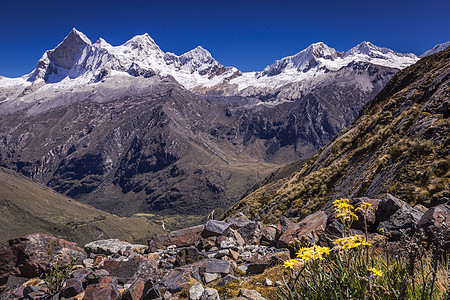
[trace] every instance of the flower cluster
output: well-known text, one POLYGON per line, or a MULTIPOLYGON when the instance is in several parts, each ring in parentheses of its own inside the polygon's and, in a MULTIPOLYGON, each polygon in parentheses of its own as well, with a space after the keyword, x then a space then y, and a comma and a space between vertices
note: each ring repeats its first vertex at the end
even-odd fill
POLYGON ((313 259, 320 259, 320 260, 324 259, 323 254, 330 254, 330 248, 326 247, 322 247, 314 245, 315 246, 309 247, 304 247, 300 248, 296 256, 306 262, 307 261, 313 259))
POLYGON ((338 239, 333 242, 335 244, 343 248, 348 250, 349 249, 356 248, 360 246, 370 246, 371 244, 367 242, 365 238, 363 236, 359 235, 356 235, 352 236, 338 239))
POLYGON ((296 259, 291 259, 284 261, 283 266, 283 267, 287 269, 292 269, 295 265, 299 263, 300 262, 296 259))
POLYGON ((372 204, 370 203, 364 202, 354 211, 359 211, 363 214, 365 215, 369 212, 369 208, 370 209, 372 204))
POLYGON ((370 271, 371 271, 374 277, 381 277, 383 276, 383 272, 380 270, 375 269, 377 268, 371 268, 367 270, 370 271))
POLYGON ((346 221, 348 220, 349 221, 358 220, 357 216, 354 212, 354 207, 350 204, 348 199, 344 198, 344 199, 337 200, 333 202, 337 215, 336 217, 346 221))

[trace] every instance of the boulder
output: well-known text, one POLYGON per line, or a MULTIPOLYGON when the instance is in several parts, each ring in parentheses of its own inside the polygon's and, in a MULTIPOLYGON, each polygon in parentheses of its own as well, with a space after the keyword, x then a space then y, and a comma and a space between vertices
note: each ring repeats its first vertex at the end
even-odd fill
POLYGON ((287 249, 285 250, 274 253, 269 253, 263 256, 259 259, 253 261, 247 264, 247 269, 246 273, 251 274, 259 274, 264 272, 264 270, 270 267, 277 265, 283 264, 284 261, 289 259, 290 258, 290 254, 288 250, 287 249))
POLYGON ((160 283, 171 293, 175 293, 179 292, 188 287, 190 283, 193 279, 191 275, 191 270, 187 268, 178 268, 176 269, 170 270, 168 274, 163 277, 160 283))
POLYGON ((144 245, 135 244, 131 244, 127 242, 121 241, 117 239, 106 239, 104 240, 99 240, 91 242, 85 245, 84 248, 87 253, 110 255, 118 254, 119 255, 124 255, 124 253, 128 251, 143 254, 149 248, 144 245))
POLYGON ((189 299, 192 300, 199 300, 201 297, 204 291, 204 288, 201 283, 197 282, 196 282, 190 287, 189 292, 189 299))
POLYGON ((242 288, 239 292, 238 297, 241 297, 245 299, 254 300, 266 300, 266 298, 262 297, 260 293, 255 290, 246 289, 242 288))
POLYGON ((132 283, 136 281, 137 278, 141 278, 147 281, 150 279, 157 278, 160 274, 159 270, 157 266, 157 262, 151 259, 145 257, 138 254, 136 255, 124 260, 112 259, 104 259, 104 270, 108 271, 110 275, 115 276, 120 284, 132 283))
POLYGON ((122 296, 121 300, 139 300, 143 297, 144 289, 146 281, 142 278, 138 278, 122 295, 122 296))
POLYGON ((227 218, 225 221, 226 223, 230 224, 230 226, 231 228, 236 230, 247 225, 247 224, 251 222, 242 212, 240 212, 236 214, 227 218))
POLYGON ((205 284, 208 284, 213 281, 219 278, 219 275, 214 273, 204 273, 203 276, 203 280, 205 284))
MULTIPOLYGON (((355 198, 350 200, 350 204, 356 209, 363 203, 367 203, 371 204, 370 208, 366 217, 367 224, 369 232, 375 232, 377 227, 377 220, 376 215, 378 210, 379 204, 382 201, 378 199, 373 199, 365 197, 355 198)), ((358 220, 355 220, 352 224, 352 228, 364 231, 365 230, 364 225, 364 220, 363 215, 360 211, 356 211, 356 215, 358 216, 358 220)))
POLYGON ((105 284, 94 284, 88 285, 85 291, 84 298, 82 299, 87 300, 95 300, 99 299, 106 300, 116 300, 120 299, 121 295, 119 290, 118 290, 117 286, 111 283, 107 283, 105 284))
POLYGON ((86 281, 88 285, 93 284, 98 284, 100 280, 100 278, 105 277, 110 275, 108 271, 102 269, 98 269, 90 272, 85 276, 86 281))
POLYGON ((20 238, 8 241, 0 247, 0 286, 4 285, 10 275, 29 278, 38 277, 47 270, 55 256, 61 257, 59 263, 63 266, 70 262, 71 258, 65 255, 69 253, 80 258, 86 258, 85 252, 74 243, 65 240, 40 233, 36 233, 20 238))
POLYGON ((184 247, 186 248, 177 249, 176 260, 177 265, 180 266, 193 263, 206 258, 208 257, 204 254, 199 252, 196 248, 192 247, 184 247))
POLYGON ((203 293, 200 299, 201 300, 220 300, 219 294, 218 291, 212 288, 206 288, 203 293))
POLYGON ((226 236, 230 231, 230 226, 228 223, 220 221, 214 220, 209 220, 205 225, 204 229, 201 234, 202 238, 206 238, 214 236, 222 236, 220 235, 226 236))
POLYGON ((283 234, 279 239, 277 245, 278 248, 287 248, 290 242, 291 242, 295 239, 301 240, 302 236, 306 238, 312 243, 317 244, 321 235, 325 232, 327 221, 327 215, 323 211, 319 211, 306 217, 299 222, 293 225, 289 228, 283 234))
POLYGON ((201 261, 198 263, 199 267, 203 272, 208 273, 215 273, 220 274, 223 276, 225 276, 229 274, 233 274, 234 267, 232 263, 231 262, 227 260, 223 260, 212 258, 208 259, 206 259, 201 261))
POLYGON ((450 206, 445 204, 434 207, 429 209, 424 213, 420 219, 417 224, 417 230, 421 231, 425 234, 427 243, 436 245, 446 251, 450 251, 450 206))
POLYGON ((60 295, 65 298, 68 298, 73 297, 83 292, 85 287, 86 281, 82 279, 78 278, 68 278, 65 283, 65 287, 61 290, 60 295))
POLYGON ((244 240, 245 240, 246 244, 256 245, 259 244, 262 236, 262 231, 263 225, 259 222, 250 222, 245 225, 241 227, 237 230, 244 240))
POLYGON ((423 215, 421 211, 413 208, 405 202, 389 194, 387 194, 379 203, 376 215, 379 222, 378 231, 382 229, 389 233, 391 240, 398 241, 405 233, 413 231, 415 229, 415 225, 423 215))
POLYGON ((187 247, 192 245, 199 241, 201 232, 202 232, 205 226, 203 225, 200 225, 192 227, 186 228, 165 234, 157 235, 153 237, 148 240, 149 251, 154 252, 160 249, 165 249, 169 246, 174 245, 178 247, 187 247))

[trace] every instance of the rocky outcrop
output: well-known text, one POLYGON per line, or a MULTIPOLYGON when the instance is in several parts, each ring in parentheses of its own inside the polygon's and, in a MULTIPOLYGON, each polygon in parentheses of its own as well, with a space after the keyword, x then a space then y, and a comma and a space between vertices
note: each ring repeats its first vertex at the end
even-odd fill
MULTIPOLYGON (((248 280, 282 264, 286 260, 296 257, 295 249, 301 244, 311 243, 323 246, 334 247, 333 240, 342 237, 342 229, 330 202, 325 210, 318 211, 295 223, 284 216, 279 220, 279 226, 267 226, 258 221, 251 220, 241 213, 229 217, 224 221, 209 220, 206 224, 155 236, 148 241, 150 248, 114 240, 100 240, 85 245, 89 258, 85 255, 84 251, 73 243, 41 234, 37 234, 10 241, 0 249, 0 277, 3 291, 0 295, 3 299, 26 297, 30 299, 41 299, 52 295, 41 279, 32 277, 41 277, 59 257, 59 262, 69 262, 72 257, 78 257, 78 264, 54 299, 72 298, 77 299, 175 299, 186 297, 193 299, 219 299, 224 291, 239 282, 248 280)), ((448 251, 450 209, 445 203, 429 209, 413 207, 389 194, 382 199, 355 198, 348 201, 356 208, 365 203, 372 204, 366 216, 369 239, 378 247, 377 241, 384 240, 382 249, 398 249, 399 234, 406 241, 422 236, 428 246, 448 251)), ((242 288, 232 293, 239 299, 265 299, 257 291, 242 288)), ((353 234, 363 234, 360 222, 353 222, 351 230, 353 234)), ((264 287, 271 287, 278 285, 265 276, 264 287)))

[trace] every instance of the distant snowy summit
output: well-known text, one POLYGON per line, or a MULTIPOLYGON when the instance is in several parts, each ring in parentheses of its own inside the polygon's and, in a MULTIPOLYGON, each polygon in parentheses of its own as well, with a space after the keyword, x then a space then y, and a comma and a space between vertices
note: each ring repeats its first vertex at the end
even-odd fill
MULTIPOLYGON (((216 61, 208 51, 201 47, 196 48, 179 56, 169 52, 163 52, 151 37, 147 34, 139 35, 134 37, 120 46, 112 46, 101 38, 93 44, 87 36, 74 28, 69 34, 56 48, 46 51, 38 62, 35 70, 31 73, 15 79, 0 77, 0 88, 11 88, 16 85, 31 86, 24 93, 32 93, 42 89, 62 89, 98 83, 115 76, 140 77, 147 78, 156 76, 173 78, 187 89, 201 91, 217 86, 230 85, 239 91, 249 87, 277 88, 290 83, 300 81, 334 71, 355 62, 362 62, 399 69, 404 68, 414 63, 420 58, 410 53, 405 54, 396 52, 390 49, 378 47, 369 42, 363 42, 346 52, 339 52, 321 42, 313 44, 296 54, 277 60, 260 72, 241 72, 235 67, 226 67, 216 61)), ((443 48, 442 43, 424 54, 436 52, 443 48)))
POLYGON ((420 57, 421 58, 437 53, 442 51, 446 49, 450 46, 450 41, 443 43, 435 46, 431 49, 423 53, 420 57))

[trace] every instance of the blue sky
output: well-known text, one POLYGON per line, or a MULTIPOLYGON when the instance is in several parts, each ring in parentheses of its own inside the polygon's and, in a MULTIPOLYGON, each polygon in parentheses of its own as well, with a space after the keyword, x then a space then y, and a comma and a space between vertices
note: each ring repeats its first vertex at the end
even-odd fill
POLYGON ((450 0, 406 1, 384 0, 332 1, 328 0, 316 1, 262 0, 254 1, 216 0, 202 1, 138 0, 106 1, 25 0, 21 1, 3 1, 0 5, 0 75, 11 77, 20 76, 33 70, 38 60, 46 50, 54 48, 74 27, 86 34, 94 43, 100 36, 113 45, 120 45, 135 35, 147 32, 163 50, 181 54, 199 45, 209 50, 218 61, 225 65, 232 65, 244 71, 261 70, 276 59, 297 53, 312 43, 322 41, 339 51, 345 51, 364 40, 402 52, 421 54, 436 44, 450 40, 450 0))

